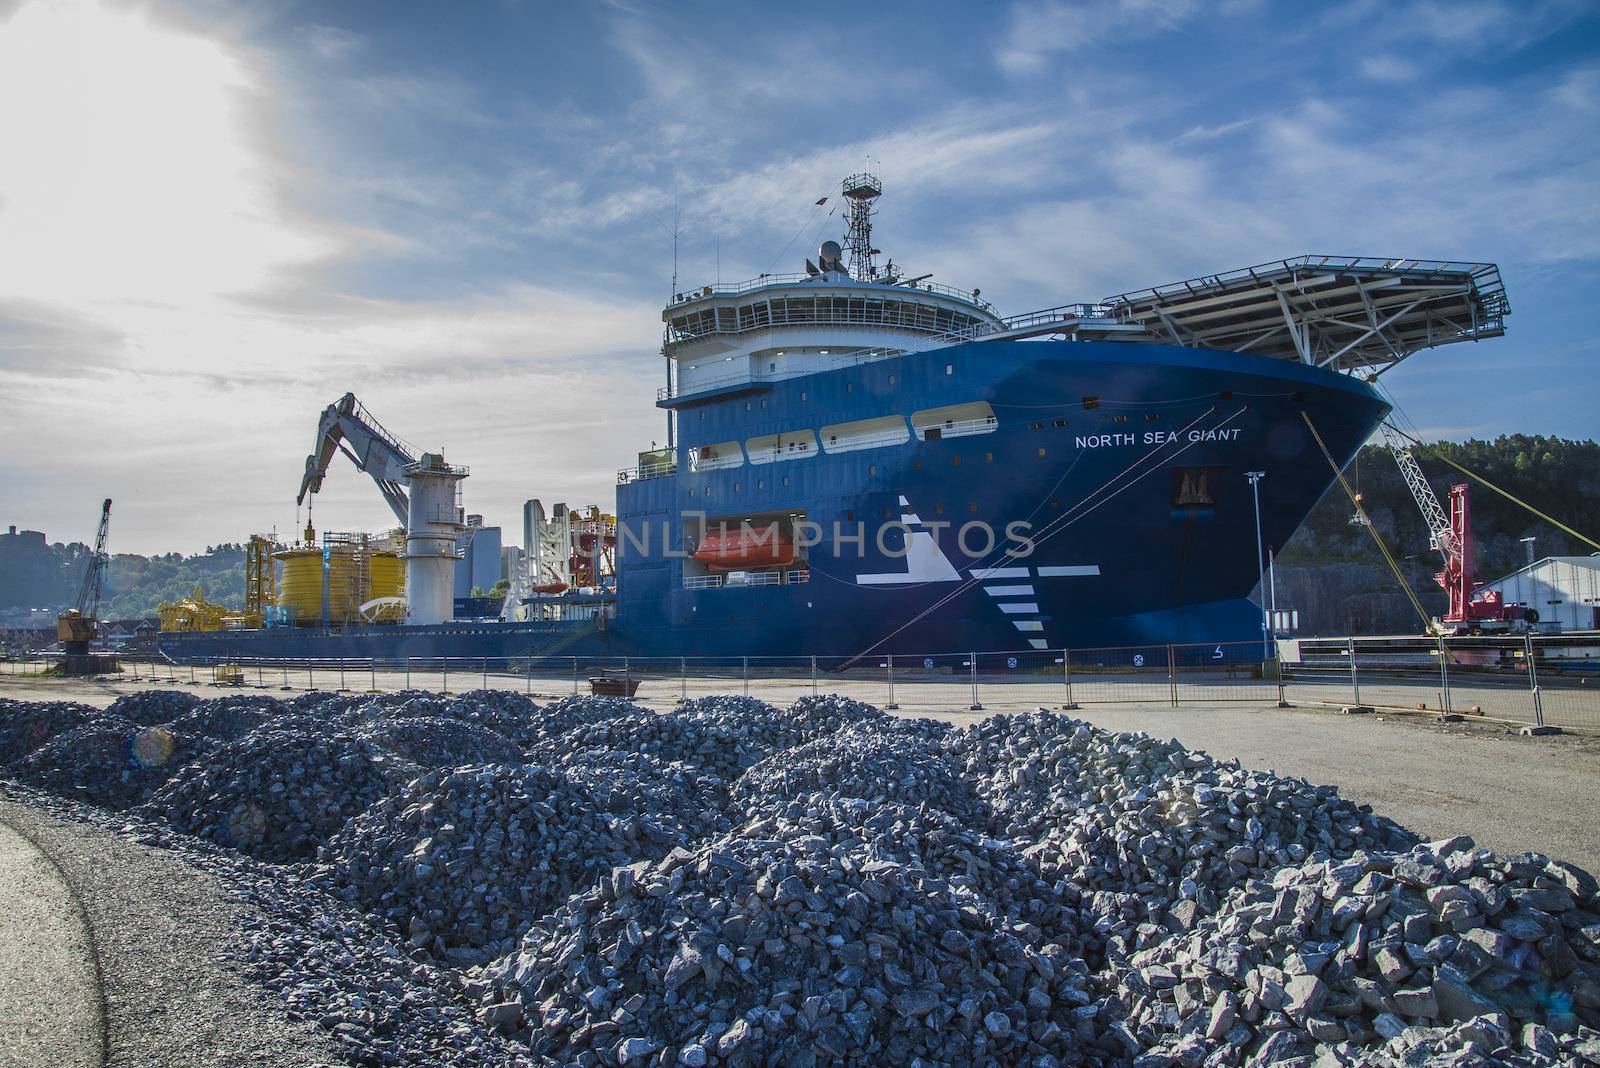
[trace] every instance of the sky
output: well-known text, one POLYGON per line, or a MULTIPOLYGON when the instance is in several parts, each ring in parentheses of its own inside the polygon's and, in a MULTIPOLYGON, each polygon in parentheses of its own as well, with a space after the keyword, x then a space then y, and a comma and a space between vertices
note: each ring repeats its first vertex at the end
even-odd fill
MULTIPOLYGON (((815 202, 869 162, 885 184, 874 242, 910 271, 982 293, 1007 315, 1306 253, 1496 261, 1514 308, 1506 338, 1424 352, 1384 377, 1405 416, 1431 438, 1529 432, 1596 437, 1600 347, 1590 316, 1600 281, 1600 5, 1570 0, 1391 0, 1310 5, 1242 0, 1044 0, 860 4, 255 2, 0 2, 0 523, 43 530, 53 542, 91 539, 101 497, 114 497, 111 548, 127 552, 191 551, 274 529, 285 539, 304 521, 293 503, 321 409, 350 390, 396 435, 472 468, 465 501, 519 542, 522 499, 612 507, 615 473, 666 433, 653 396, 663 377, 660 312, 677 269, 680 287, 796 269, 843 222, 815 202)), ((368 479, 337 457, 314 510, 318 529, 382 529, 392 518, 368 479)))

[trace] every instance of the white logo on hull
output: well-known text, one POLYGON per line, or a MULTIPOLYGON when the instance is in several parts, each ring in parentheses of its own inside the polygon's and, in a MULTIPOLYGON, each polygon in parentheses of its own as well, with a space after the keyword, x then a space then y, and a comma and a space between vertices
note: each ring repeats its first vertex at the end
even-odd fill
POLYGON ((958 581, 961 575, 944 554, 931 532, 917 528, 920 524, 920 517, 910 510, 909 501, 902 495, 898 500, 902 510, 901 522, 906 528, 904 561, 907 571, 856 575, 856 583, 864 585, 885 585, 958 581))

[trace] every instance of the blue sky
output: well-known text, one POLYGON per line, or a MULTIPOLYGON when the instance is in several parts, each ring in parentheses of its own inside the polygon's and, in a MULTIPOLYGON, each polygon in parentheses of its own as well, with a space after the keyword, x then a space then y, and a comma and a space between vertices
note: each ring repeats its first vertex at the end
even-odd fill
MULTIPOLYGON (((979 286, 1004 314, 1106 295, 1304 252, 1498 261, 1514 305, 1508 338, 1423 353, 1385 378, 1409 419, 1434 437, 1530 431, 1593 438, 1600 348, 1589 320, 1600 264, 1600 8, 1572 2, 1290 4, 1121 1, 850 5, 51 3, 0 3, 0 163, 0 420, 7 457, 0 521, 42 529, 54 540, 89 536, 100 496, 115 496, 114 547, 136 552, 191 548, 297 522, 292 500, 319 409, 350 388, 399 435, 471 466, 468 507, 511 527, 524 497, 611 506, 614 472, 664 432, 652 398, 661 378, 659 311, 673 272, 668 227, 677 212, 682 284, 792 269, 841 223, 813 204, 870 158, 884 180, 877 243, 903 265, 961 287, 979 286)), ((379 528, 389 515, 369 483, 340 462, 316 507, 319 528, 379 528)))

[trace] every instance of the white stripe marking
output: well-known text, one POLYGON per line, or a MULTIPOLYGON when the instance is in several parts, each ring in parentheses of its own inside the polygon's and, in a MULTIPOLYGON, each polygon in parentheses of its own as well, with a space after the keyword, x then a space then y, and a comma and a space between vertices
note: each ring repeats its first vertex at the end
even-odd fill
POLYGON ((1030 574, 1030 569, 1026 567, 999 567, 995 568, 983 568, 975 569, 970 572, 971 576, 976 579, 1001 578, 1007 579, 1028 578, 1030 574))
POLYGON ((915 525, 920 524, 920 519, 918 515, 914 513, 906 513, 902 515, 902 522, 906 525, 915 525))
POLYGON ((995 597, 1014 596, 1032 596, 1034 592, 1033 585, 1011 585, 985 586, 986 591, 995 597))
POLYGON ((1026 620, 1022 621, 1013 621, 1015 627, 1020 631, 1025 631, 1042 632, 1042 622, 1035 620, 1026 620))
POLYGON ((1070 577, 1097 576, 1101 573, 1098 565, 1073 565, 1069 566, 1041 566, 1038 570, 1040 577, 1070 577))
POLYGON ((1027 602, 1020 602, 1018 603, 1003 603, 999 605, 1002 612, 1009 614, 1035 614, 1039 611, 1037 603, 1027 602))
POLYGON ((1031 647, 1037 650, 1046 649, 1047 643, 1045 639, 1031 638, 1033 639, 1028 639, 1031 647))

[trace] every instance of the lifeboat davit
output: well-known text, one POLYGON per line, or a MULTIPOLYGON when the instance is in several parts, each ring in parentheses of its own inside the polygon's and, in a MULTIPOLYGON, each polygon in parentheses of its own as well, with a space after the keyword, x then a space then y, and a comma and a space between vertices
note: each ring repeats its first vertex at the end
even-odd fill
POLYGON ((776 530, 709 530, 692 554, 692 559, 710 568, 720 570, 741 570, 755 568, 788 567, 796 561, 796 546, 786 535, 776 530))

